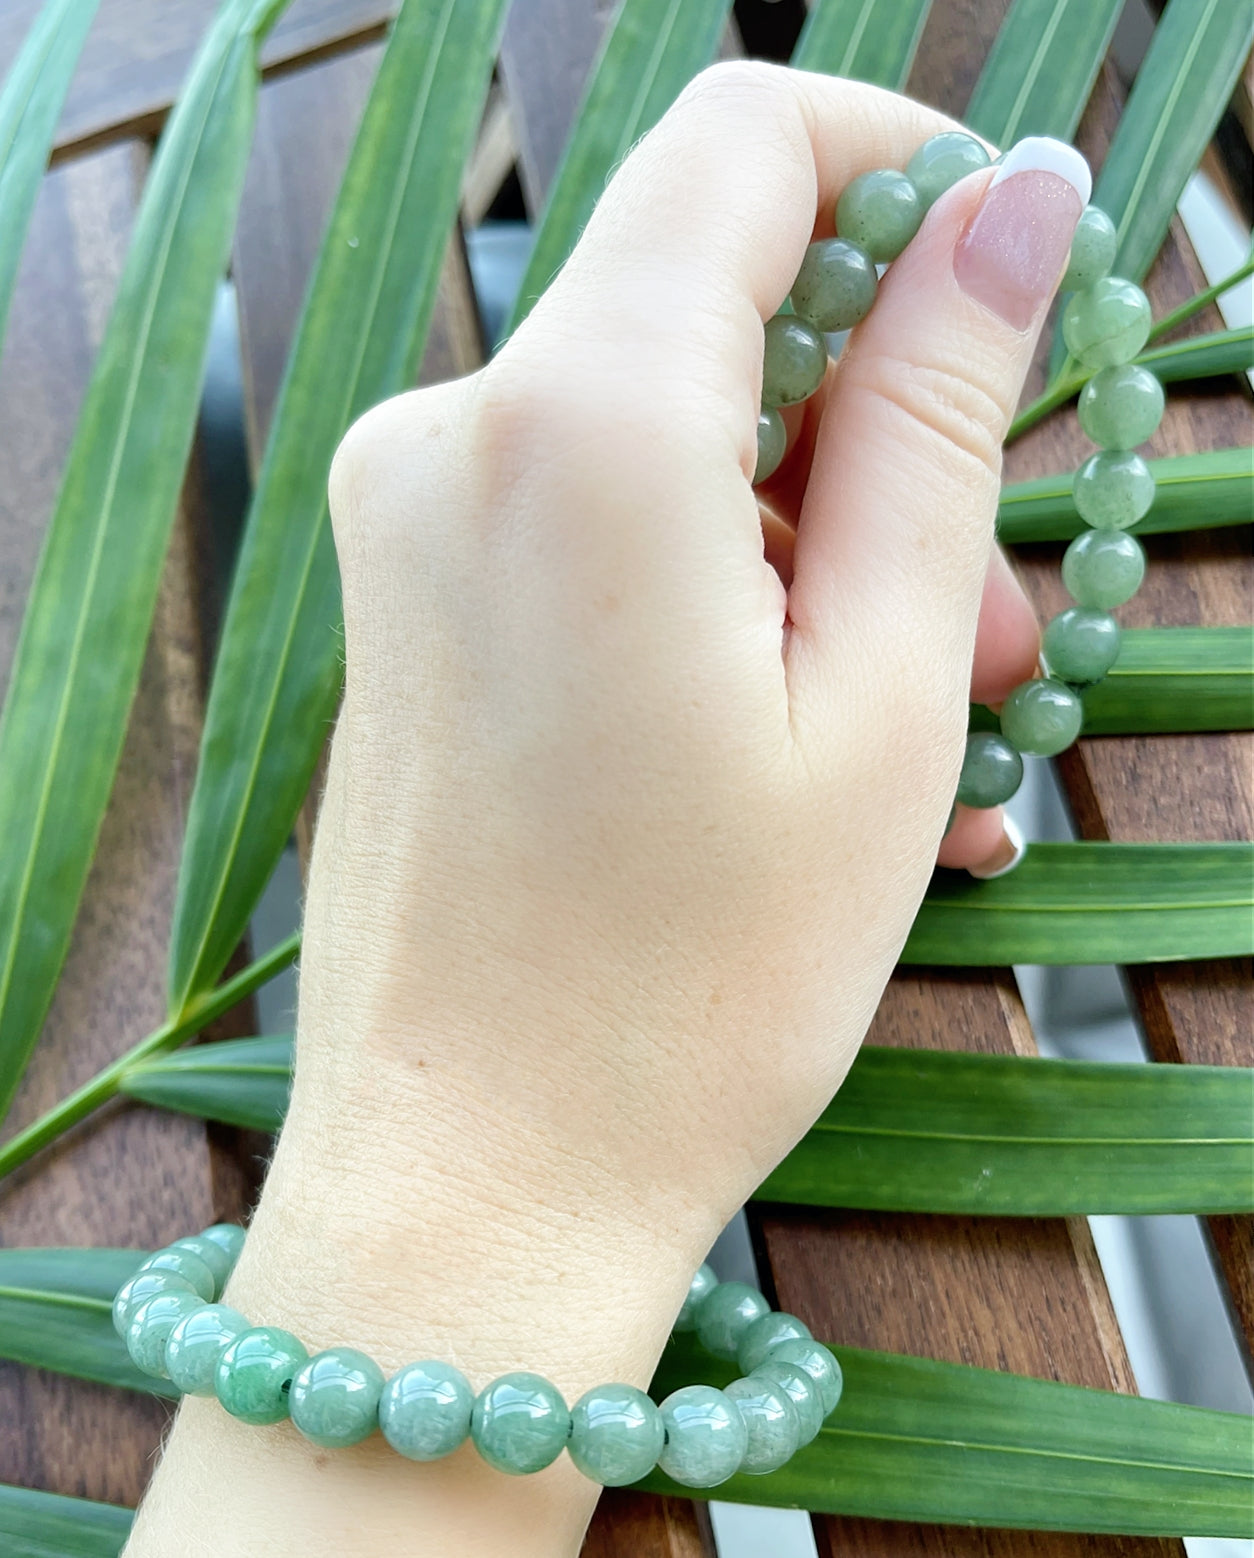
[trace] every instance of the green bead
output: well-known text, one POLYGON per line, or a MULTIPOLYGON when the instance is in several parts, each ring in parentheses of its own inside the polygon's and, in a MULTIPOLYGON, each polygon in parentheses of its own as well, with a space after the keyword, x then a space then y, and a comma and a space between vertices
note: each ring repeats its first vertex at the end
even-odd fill
POLYGON ((875 264, 864 249, 844 238, 831 238, 809 244, 791 292, 791 302, 796 313, 824 333, 849 329, 868 314, 875 300, 878 282, 875 264))
POLYGON ((716 1356, 731 1360, 736 1360, 740 1338, 752 1323, 770 1312, 768 1303, 760 1292, 743 1282, 720 1283, 703 1301, 697 1313, 697 1337, 701 1346, 716 1356))
POLYGON ((475 1401, 471 1422, 471 1436, 482 1458, 498 1470, 515 1476, 536 1472, 552 1463, 570 1438, 571 1416, 558 1390, 538 1374, 519 1371, 502 1376, 485 1388, 475 1401))
POLYGON ((1023 779, 1023 763, 1019 752, 1000 736, 990 732, 977 732, 968 735, 965 754, 957 790, 957 802, 968 807, 982 809, 1001 805, 1017 792, 1023 779))
POLYGON ((687 1296, 672 1328, 675 1333, 688 1333, 696 1330, 696 1314, 702 1302, 718 1285, 718 1279, 711 1266, 704 1263, 698 1269, 691 1282, 687 1296))
POLYGON ((1064 310, 1062 329, 1067 350, 1084 366, 1095 370, 1130 362, 1141 350, 1147 340, 1152 320, 1150 305, 1143 291, 1132 282, 1116 277, 1104 277, 1086 291, 1075 293, 1064 310))
POLYGON ((785 1312, 769 1311, 748 1326, 741 1335, 735 1360, 746 1375, 767 1359, 774 1347, 786 1340, 807 1339, 812 1335, 806 1325, 794 1316, 785 1312))
POLYGON ((725 1395, 734 1402, 745 1423, 747 1434, 747 1447, 739 1468, 742 1473, 757 1475, 769 1473, 784 1465, 800 1446, 801 1429, 796 1407, 782 1386, 759 1374, 732 1381, 724 1390, 725 1395))
POLYGON ((824 1419, 832 1412, 839 1402, 843 1389, 843 1373, 835 1355, 823 1344, 810 1338, 786 1341, 773 1350, 769 1361, 795 1365, 803 1370, 813 1381, 818 1391, 824 1419))
POLYGON ((214 1280, 214 1292, 210 1297, 215 1298, 220 1295, 234 1266, 234 1261, 218 1243, 207 1239, 202 1235, 192 1235, 175 1241, 169 1248, 173 1250, 184 1250, 197 1256, 209 1268, 214 1280))
POLYGON ((1117 529, 1100 528, 1083 532, 1069 544, 1062 561, 1062 576, 1065 587, 1077 603, 1083 606, 1109 609, 1128 601, 1139 588, 1145 574, 1146 560, 1144 549, 1135 537, 1117 529))
POLYGON ((840 195, 836 209, 836 229, 839 235, 859 245, 877 263, 888 263, 901 253, 918 230, 924 214, 924 205, 911 179, 898 170, 883 169, 868 172, 853 180, 840 195))
POLYGON ((799 1364, 771 1357, 754 1371, 754 1375, 768 1380, 782 1387, 792 1402, 798 1417, 800 1447, 808 1444, 815 1438, 822 1426, 824 1419, 821 1394, 817 1383, 799 1364))
POLYGON ((1117 450, 1104 450, 1087 459, 1076 473, 1072 489, 1075 506, 1082 519, 1095 528, 1126 528, 1136 523, 1148 512, 1154 501, 1156 482, 1145 461, 1135 453, 1117 450))
POLYGON ((757 457, 753 479, 755 485, 764 481, 777 469, 785 454, 787 437, 785 425, 779 411, 772 407, 765 407, 760 412, 757 427, 757 457))
POLYGON ((1082 214, 1072 239, 1069 261, 1060 285, 1062 291, 1085 291, 1108 275, 1114 263, 1117 247, 1117 235, 1115 225, 1107 214, 1099 208, 1089 204, 1082 214))
POLYGON ((659 1456, 658 1465, 671 1479, 684 1486, 706 1488, 723 1483, 738 1470, 747 1448, 749 1434, 738 1406, 720 1390, 708 1385, 694 1384, 677 1389, 661 1403, 660 1411, 665 1431, 665 1444, 659 1456))
POLYGON ((788 315, 776 315, 765 324, 762 399, 764 405, 777 407, 804 401, 816 391, 822 382, 828 363, 827 349, 822 335, 803 319, 788 315))
POLYGON ((1047 626, 1042 638, 1042 653, 1052 675, 1062 681, 1081 686, 1092 684, 1102 679, 1116 662, 1120 647, 1121 632, 1117 621, 1107 612, 1084 607, 1072 607, 1055 616, 1047 626))
POLYGON ((1165 396, 1161 383, 1153 373, 1135 364, 1124 364, 1103 369, 1090 379, 1081 392, 1078 404, 1079 421, 1087 437, 1104 449, 1130 450, 1149 439, 1160 424, 1165 406, 1165 396))
POLYGON ((195 1292, 190 1282, 177 1272, 165 1270, 140 1270, 120 1288, 113 1302, 112 1317, 115 1331, 124 1339, 132 1317, 138 1308, 150 1298, 165 1292, 182 1292, 191 1294, 195 1292))
POLYGON ((1078 694, 1062 683, 1051 678, 1041 678, 1022 683, 1012 691, 1003 705, 1000 717, 1002 733, 1021 753, 1047 757, 1056 755, 1071 746, 1079 734, 1083 716, 1083 706, 1078 694))
POLYGON ((203 1307, 203 1300, 195 1293, 170 1291, 150 1297, 133 1311, 124 1339, 129 1357, 141 1371, 156 1378, 167 1378, 165 1362, 166 1343, 176 1324, 186 1316, 203 1307))
POLYGON ((165 1350, 165 1369, 170 1380, 182 1393, 204 1397, 213 1396, 217 1365, 224 1350, 234 1338, 249 1327, 249 1321, 236 1310, 220 1304, 207 1304, 180 1319, 169 1335, 165 1350))
POLYGON ((325 1448, 349 1447, 372 1435, 378 1424, 378 1409, 385 1383, 384 1375, 376 1363, 364 1353, 349 1347, 333 1347, 306 1360, 293 1376, 287 1402, 293 1424, 308 1441, 325 1448))
POLYGON ((627 1384, 598 1385, 584 1394, 572 1409, 569 1454, 576 1467, 588 1478, 603 1486, 626 1486, 646 1476, 655 1467, 665 1441, 665 1429, 660 1411, 644 1392, 627 1384))
POLYGON ((200 1237, 207 1239, 217 1244, 226 1251, 233 1264, 237 1262, 245 1241, 245 1230, 236 1224, 219 1223, 202 1230, 200 1237))
POLYGON ((279 1422, 289 1415, 288 1398, 293 1378, 308 1357, 307 1350, 294 1335, 278 1327, 255 1327, 240 1333, 224 1350, 219 1360, 214 1381, 215 1394, 226 1411, 245 1422, 256 1425, 279 1422))
POLYGON ((212 1271, 200 1257, 189 1250, 167 1247, 147 1257, 139 1266, 138 1271, 167 1271, 181 1275, 204 1301, 212 1301, 216 1296, 216 1284, 212 1271))
POLYGON ((989 154, 979 141, 962 132, 950 131, 936 134, 922 144, 906 164, 906 175, 914 185, 925 212, 944 193, 968 174, 990 166, 989 154))
POLYGON ((464 1375, 455 1366, 432 1359, 406 1365, 385 1384, 378 1410, 380 1427, 389 1444, 405 1458, 422 1462, 437 1460, 453 1452, 468 1438, 475 1395, 464 1375))

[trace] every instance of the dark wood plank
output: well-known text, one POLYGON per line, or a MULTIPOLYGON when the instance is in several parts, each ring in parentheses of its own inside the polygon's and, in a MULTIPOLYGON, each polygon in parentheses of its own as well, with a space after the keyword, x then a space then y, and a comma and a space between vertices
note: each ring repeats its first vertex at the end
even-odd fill
POLYGON ((581 1558, 714 1558, 714 1548, 707 1517, 703 1508, 681 1499, 656 1497, 625 1490, 608 1489, 603 1493, 581 1552, 581 1558))

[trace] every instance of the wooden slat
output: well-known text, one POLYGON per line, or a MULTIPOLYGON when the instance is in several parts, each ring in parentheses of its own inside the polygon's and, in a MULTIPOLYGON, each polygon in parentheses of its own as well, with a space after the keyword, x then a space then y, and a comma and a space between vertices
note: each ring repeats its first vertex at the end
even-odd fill
POLYGON ((661 1498, 629 1491, 612 1489, 604 1491, 581 1552, 581 1558, 714 1558, 714 1546, 705 1509, 685 1500, 674 1498, 661 1498))

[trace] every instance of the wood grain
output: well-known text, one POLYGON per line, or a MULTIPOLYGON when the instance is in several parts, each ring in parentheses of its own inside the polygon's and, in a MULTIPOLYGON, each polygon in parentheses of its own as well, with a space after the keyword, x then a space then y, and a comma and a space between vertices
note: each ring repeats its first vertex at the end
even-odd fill
POLYGON ((610 1489, 603 1493, 581 1552, 581 1558, 716 1558, 706 1510, 685 1500, 610 1489))

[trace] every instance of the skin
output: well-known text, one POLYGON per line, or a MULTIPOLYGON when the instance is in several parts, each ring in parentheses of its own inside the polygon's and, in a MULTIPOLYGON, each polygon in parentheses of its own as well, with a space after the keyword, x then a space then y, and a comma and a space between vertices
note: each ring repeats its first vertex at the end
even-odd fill
MULTIPOLYGON (((618 172, 572 259, 506 350, 474 377, 383 404, 348 433, 330 479, 344 590, 348 676, 310 876, 293 1105, 227 1303, 318 1348, 349 1342, 389 1371, 422 1356, 456 1361, 478 1388, 508 1368, 541 1371, 571 1400, 600 1380, 647 1384, 693 1271, 724 1222, 810 1125, 846 1075, 936 861, 961 762, 968 695, 997 700, 1035 667, 1037 628, 992 539, 1002 440, 1041 322, 1020 333, 957 288, 951 256, 992 174, 977 173, 937 202, 814 404, 789 414, 792 449, 760 506, 751 487, 763 331, 841 188, 863 170, 903 164, 947 120, 902 98, 852 83, 736 63, 705 72, 618 172)), ((598 1492, 566 1459, 527 1479, 495 1474, 468 1448, 433 1466, 407 1464, 376 1437, 349 1451, 318 1451, 287 1425, 250 1429, 207 1400, 185 1401, 127 1550, 128 1558, 421 1554, 550 1558, 576 1554, 598 1492)), ((968 814, 942 847, 950 863, 977 864, 1000 844, 999 818, 968 814)))

